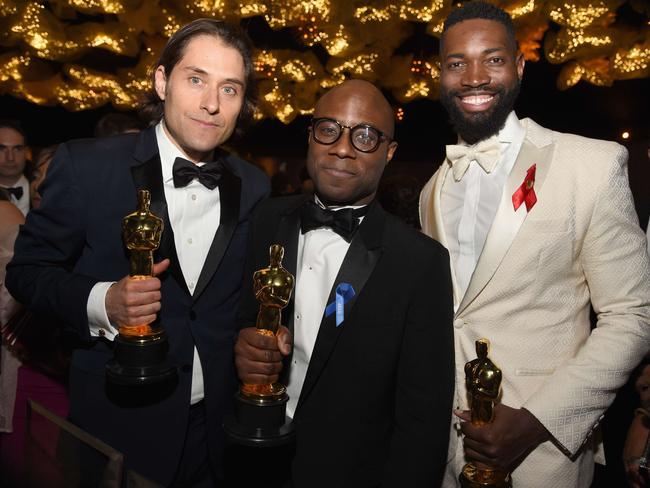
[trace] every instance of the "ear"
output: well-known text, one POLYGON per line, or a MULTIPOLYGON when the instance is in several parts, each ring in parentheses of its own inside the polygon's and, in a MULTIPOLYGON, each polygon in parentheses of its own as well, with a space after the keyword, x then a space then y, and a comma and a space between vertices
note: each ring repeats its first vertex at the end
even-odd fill
POLYGON ((165 100, 166 76, 164 66, 159 65, 156 70, 154 76, 155 84, 154 88, 158 96, 161 100, 165 100))
POLYGON ((391 141, 388 146, 387 153, 387 157, 386 164, 387 164, 391 161, 398 146, 398 145, 397 141, 391 141))
POLYGON ((520 81, 522 80, 524 71, 525 63, 524 54, 520 51, 517 52, 516 62, 516 66, 518 77, 520 81))

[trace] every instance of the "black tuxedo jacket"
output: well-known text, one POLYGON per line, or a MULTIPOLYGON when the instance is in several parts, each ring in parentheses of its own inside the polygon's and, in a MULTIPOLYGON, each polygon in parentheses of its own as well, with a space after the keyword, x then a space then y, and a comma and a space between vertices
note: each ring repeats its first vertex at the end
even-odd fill
MULTIPOLYGON (((337 328, 334 314, 322 320, 294 417, 297 431, 296 452, 292 467, 293 485, 300 488, 393 486, 414 488, 438 486, 446 459, 454 383, 453 308, 448 253, 439 243, 417 232, 385 212, 376 201, 371 206, 353 239, 340 269, 327 303, 334 301, 335 287, 341 283, 351 283, 357 295, 345 304, 344 321, 337 328)), ((252 271, 269 266, 269 246, 275 242, 285 247, 283 266, 295 276, 299 231, 299 210, 306 197, 288 197, 268 200, 261 205, 252 220, 249 256, 246 269, 241 322, 243 326, 253 326, 259 305, 252 294, 252 271)), ((283 311, 283 322, 292 327, 293 299, 283 311)))
POLYGON ((168 217, 154 128, 139 133, 102 139, 73 141, 62 145, 57 152, 42 188, 43 200, 40 208, 31 212, 16 241, 14 258, 8 267, 7 286, 17 300, 33 310, 58 318, 66 331, 75 334, 83 344, 73 352, 70 377, 71 420, 124 454, 126 465, 159 482, 168 483, 172 480, 183 448, 189 410, 194 345, 198 350, 203 370, 209 447, 213 459, 219 459, 222 446, 222 416, 230 407, 236 383, 233 361, 233 347, 237 331, 236 312, 240 294, 250 212, 268 193, 268 182, 263 173, 242 160, 226 155, 224 159, 227 168, 219 183, 221 207, 220 223, 193 295, 188 292, 176 255, 173 232, 168 217), (141 397, 105 385, 105 364, 112 356, 112 342, 102 338, 90 337, 87 321, 87 300, 92 287, 99 281, 116 281, 129 274, 129 259, 121 237, 121 219, 136 209, 136 189, 149 189, 152 197, 151 210, 166 221, 161 244, 153 259, 171 258, 170 268, 161 277, 161 310, 157 318, 168 334, 170 359, 179 366, 179 381, 171 391, 152 391, 141 397))

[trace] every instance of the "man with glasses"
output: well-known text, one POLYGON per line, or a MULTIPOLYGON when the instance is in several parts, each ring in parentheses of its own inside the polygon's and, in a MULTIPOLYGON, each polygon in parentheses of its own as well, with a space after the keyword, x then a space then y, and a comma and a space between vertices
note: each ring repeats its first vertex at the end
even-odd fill
POLYGON ((287 385, 290 398, 286 411, 295 423, 297 437, 291 475, 294 487, 438 486, 446 457, 453 381, 452 297, 448 254, 441 246, 385 212, 375 198, 380 177, 395 151, 393 111, 379 90, 367 81, 350 80, 332 89, 318 101, 309 131, 307 169, 315 187, 315 195, 278 198, 262 203, 252 222, 246 279, 251 279, 254 270, 268 266, 270 244, 284 245, 284 267, 297 277, 295 292, 283 315, 288 328, 282 328, 277 338, 257 334, 254 327, 258 306, 250 282, 245 284, 240 335, 235 350, 239 377, 245 383, 266 383, 279 380, 287 385))

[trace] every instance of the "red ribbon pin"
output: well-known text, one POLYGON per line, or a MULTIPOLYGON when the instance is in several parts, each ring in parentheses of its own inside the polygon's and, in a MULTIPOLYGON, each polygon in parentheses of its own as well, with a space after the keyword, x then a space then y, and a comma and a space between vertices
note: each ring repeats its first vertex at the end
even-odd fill
POLYGON ((527 171, 526 177, 522 183, 512 196, 512 201, 514 206, 514 210, 517 211, 521 204, 525 202, 527 212, 530 211, 537 201, 537 198, 534 190, 534 186, 536 169, 536 164, 533 164, 527 171))

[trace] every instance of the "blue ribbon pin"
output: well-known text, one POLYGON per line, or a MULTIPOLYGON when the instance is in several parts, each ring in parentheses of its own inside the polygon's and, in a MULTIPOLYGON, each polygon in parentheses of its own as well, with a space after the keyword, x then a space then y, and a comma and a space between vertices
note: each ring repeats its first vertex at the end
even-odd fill
POLYGON ((351 284, 347 283, 340 283, 335 290, 335 301, 328 304, 325 310, 325 316, 328 317, 336 310, 336 327, 339 327, 344 320, 344 305, 348 302, 355 296, 355 292, 351 284))

